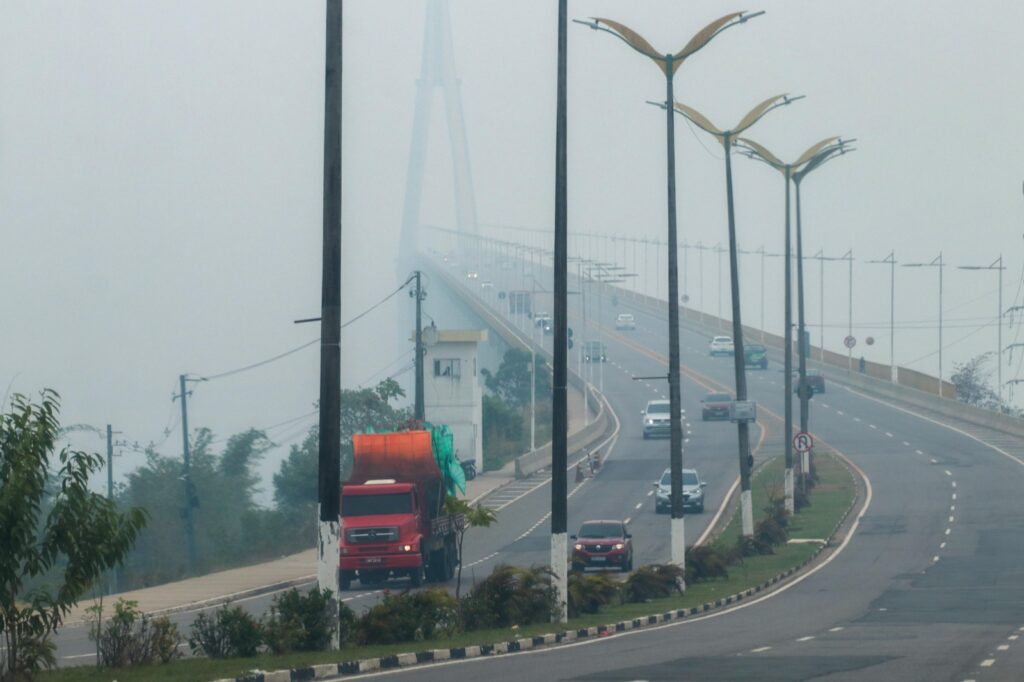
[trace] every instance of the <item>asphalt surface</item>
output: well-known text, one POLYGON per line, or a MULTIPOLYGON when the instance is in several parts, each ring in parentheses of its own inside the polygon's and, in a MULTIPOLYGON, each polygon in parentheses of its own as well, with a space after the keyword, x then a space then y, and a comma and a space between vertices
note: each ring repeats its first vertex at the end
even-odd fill
MULTIPOLYGON (((410 679, 595 680, 1024 680, 1024 520, 1019 510, 1024 472, 1024 443, 1003 433, 955 424, 911 408, 900 409, 827 380, 827 391, 812 400, 811 431, 854 461, 870 479, 874 497, 849 545, 833 561, 780 591, 727 612, 548 650, 409 669, 396 673, 410 679)), ((620 437, 605 473, 579 490, 569 503, 572 524, 587 516, 631 517, 640 562, 666 559, 668 517, 655 515, 647 491, 667 459, 667 441, 641 441, 638 414, 646 399, 663 396, 665 387, 631 378, 664 373, 667 336, 665 319, 622 301, 617 308, 606 306, 604 325, 609 328, 616 312, 634 312, 639 328, 629 333, 607 329, 608 358, 604 391, 623 421, 620 437)), ((709 504, 728 487, 736 472, 736 429, 731 424, 693 422, 684 457, 709 483, 709 504)), ((697 417, 697 402, 709 386, 733 385, 731 358, 708 358, 707 344, 711 331, 685 328, 681 337, 687 375, 682 394, 689 415, 697 417)), ((780 448, 766 411, 782 415, 784 400, 779 364, 773 360, 767 371, 747 371, 751 397, 756 400, 770 434, 762 449, 780 448)), ((543 561, 546 554, 546 526, 507 546, 507 561, 543 561)), ((697 533, 710 515, 688 517, 687 534, 697 533)))

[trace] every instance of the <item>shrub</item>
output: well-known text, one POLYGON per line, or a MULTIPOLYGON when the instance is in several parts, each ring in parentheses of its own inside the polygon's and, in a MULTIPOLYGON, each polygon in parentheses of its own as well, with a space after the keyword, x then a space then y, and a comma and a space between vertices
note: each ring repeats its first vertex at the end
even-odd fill
POLYGON ((107 667, 121 667, 150 663, 157 660, 163 663, 168 663, 181 655, 178 648, 181 638, 176 625, 165 616, 153 619, 139 610, 137 602, 118 599, 114 606, 114 615, 104 622, 101 604, 87 609, 89 624, 89 639, 97 643, 98 664, 107 667))
POLYGON ((745 557, 774 554, 774 551, 771 545, 759 539, 755 533, 755 536, 749 537, 740 536, 737 540, 734 555, 738 561, 745 557))
POLYGON ((269 617, 263 622, 264 640, 273 653, 280 654, 295 651, 316 651, 325 650, 330 646, 332 633, 337 624, 338 613, 332 607, 332 591, 313 588, 304 596, 296 587, 276 595, 271 606, 269 617))
POLYGON ((569 574, 568 583, 568 611, 570 617, 575 617, 583 613, 595 613, 618 597, 620 588, 619 584, 607 575, 602 573, 590 575, 574 572, 569 574))
POLYGON ((702 545, 688 550, 686 557, 686 583, 694 583, 700 581, 728 577, 727 567, 728 559, 715 545, 702 545))
POLYGON ((262 641, 262 629, 259 622, 241 607, 225 604, 211 616, 206 613, 200 613, 191 626, 191 634, 189 638, 189 645, 193 654, 202 654, 212 658, 245 657, 255 656, 262 641))
POLYGON ((475 586, 462 601, 464 624, 467 630, 505 627, 548 621, 559 612, 556 588, 552 584, 552 573, 548 567, 522 568, 499 564, 485 580, 475 586))
POLYGON ((385 593, 381 601, 366 611, 356 624, 356 639, 358 643, 375 645, 424 640, 451 634, 458 630, 458 603, 452 595, 443 589, 428 589, 413 593, 408 591, 397 594, 385 593))
POLYGON ((682 592, 681 586, 684 575, 682 568, 674 564, 651 564, 640 567, 631 574, 624 584, 623 592, 625 601, 631 603, 638 603, 669 596, 675 592, 682 592))
POLYGON ((343 603, 338 602, 338 619, 339 645, 344 646, 354 640, 357 634, 358 618, 350 607, 343 603))
POLYGON ((788 539, 788 532, 789 516, 782 497, 774 496, 769 498, 769 503, 765 510, 766 516, 755 526, 755 537, 759 543, 771 546, 785 544, 788 539))

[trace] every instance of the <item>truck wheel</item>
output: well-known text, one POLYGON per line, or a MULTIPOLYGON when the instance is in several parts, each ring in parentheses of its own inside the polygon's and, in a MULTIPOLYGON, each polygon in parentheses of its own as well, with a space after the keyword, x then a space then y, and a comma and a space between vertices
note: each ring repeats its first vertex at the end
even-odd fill
POLYGON ((421 565, 418 567, 411 570, 410 575, 410 583, 412 587, 421 587, 425 581, 426 577, 424 563, 425 563, 421 558, 421 565))

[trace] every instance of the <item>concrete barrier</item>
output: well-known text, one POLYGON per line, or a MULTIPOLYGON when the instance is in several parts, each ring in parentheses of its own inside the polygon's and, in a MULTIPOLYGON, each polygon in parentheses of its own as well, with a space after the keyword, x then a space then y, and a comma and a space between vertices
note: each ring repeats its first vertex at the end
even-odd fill
MULTIPOLYGON (((530 351, 530 341, 520 331, 497 314, 476 297, 466 291, 460 282, 441 266, 428 260, 432 266, 432 273, 439 279, 511 347, 530 351)), ((590 387, 588 404, 593 417, 587 426, 568 435, 567 451, 572 453, 592 443, 604 433, 609 423, 607 403, 599 392, 590 387)), ((516 478, 524 478, 551 465, 551 442, 518 457, 515 461, 516 478)), ((581 393, 586 389, 586 383, 578 374, 570 369, 567 374, 568 385, 581 393)), ((539 346, 535 352, 550 364, 553 360, 552 355, 539 346)))

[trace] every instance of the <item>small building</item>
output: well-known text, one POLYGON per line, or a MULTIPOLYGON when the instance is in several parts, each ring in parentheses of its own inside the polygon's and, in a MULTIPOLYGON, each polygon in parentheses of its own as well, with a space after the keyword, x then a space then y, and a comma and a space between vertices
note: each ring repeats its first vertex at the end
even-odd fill
POLYGON ((488 339, 488 330, 439 330, 436 335, 437 341, 426 347, 424 366, 424 404, 426 420, 433 424, 447 424, 453 435, 453 443, 459 460, 474 459, 478 471, 483 472, 482 451, 482 399, 483 393, 478 365, 478 345, 488 339))

